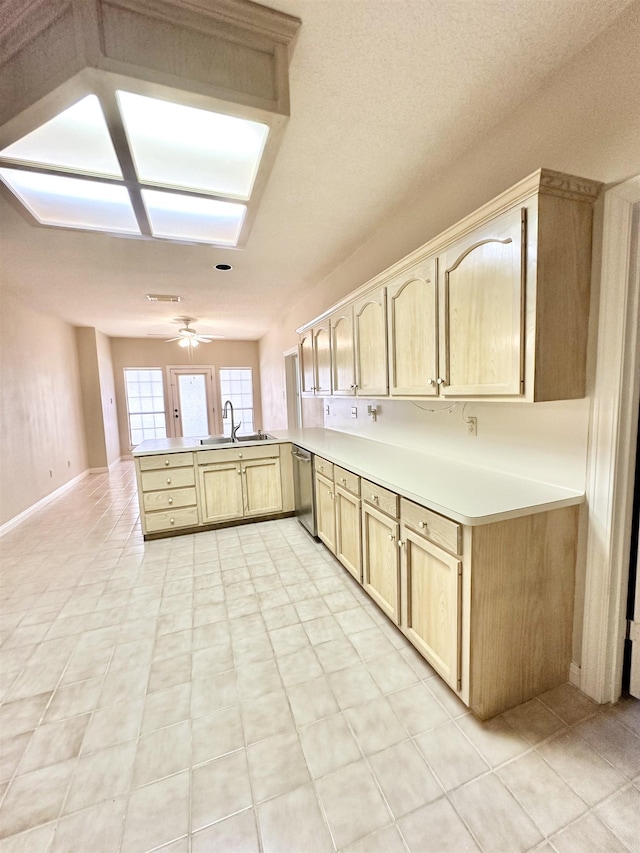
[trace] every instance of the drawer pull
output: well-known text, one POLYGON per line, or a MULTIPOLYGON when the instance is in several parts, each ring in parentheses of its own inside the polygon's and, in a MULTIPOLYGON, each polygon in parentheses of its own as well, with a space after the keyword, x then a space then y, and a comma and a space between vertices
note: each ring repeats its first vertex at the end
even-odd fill
POLYGON ((346 485, 347 481, 345 477, 342 477, 341 480, 342 483, 346 485))
POLYGON ((164 461, 165 466, 169 466, 170 462, 169 459, 165 459, 165 463, 164 461))
POLYGON ((238 453, 238 458, 242 459, 243 458, 243 454, 241 453, 242 452, 238 453))
POLYGON ((372 494, 371 496, 371 500, 375 502, 378 502, 379 498, 379 496, 375 494, 372 494))
POLYGON ((168 502, 170 505, 173 504, 173 499, 174 498, 170 497, 168 498, 168 502))
POLYGON ((172 481, 170 477, 168 478, 167 479, 167 484, 171 484, 172 481))
POLYGON ((426 522, 422 521, 420 521, 419 524, 419 526, 421 529, 425 529, 427 526, 426 522))
POLYGON ((169 518, 170 524, 174 524, 175 523, 175 519, 172 517, 170 519, 169 518))

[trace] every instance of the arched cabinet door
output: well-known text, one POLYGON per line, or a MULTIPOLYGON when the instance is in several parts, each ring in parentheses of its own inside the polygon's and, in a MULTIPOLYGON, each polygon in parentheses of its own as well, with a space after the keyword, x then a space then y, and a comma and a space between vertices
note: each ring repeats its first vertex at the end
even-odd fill
POLYGON ((331 359, 330 328, 328 320, 322 324, 313 328, 314 354, 316 370, 315 377, 315 392, 316 396, 329 396, 331 393, 331 359))
POLYGON ((525 257, 526 221, 524 209, 516 208, 496 218, 448 248, 440 257, 440 329, 441 373, 439 378, 440 392, 443 396, 516 395, 523 393, 524 326, 525 290, 525 257))
POLYGON ((355 377, 355 361, 354 342, 353 305, 349 305, 331 317, 332 383, 332 391, 334 396, 354 396, 356 392, 355 377))
POLYGON ((388 392, 386 311, 385 287, 379 287, 354 303, 354 314, 356 354, 356 392, 358 396, 387 396, 388 392))
POLYGON ((313 396, 315 392, 315 374, 313 344, 313 338, 312 331, 309 330, 300 335, 299 346, 299 365, 301 392, 303 396, 313 396))
POLYGON ((387 285, 387 304, 389 363, 389 395, 394 396, 436 396, 438 392, 438 354, 436 262, 434 257, 425 260, 390 281, 387 285))

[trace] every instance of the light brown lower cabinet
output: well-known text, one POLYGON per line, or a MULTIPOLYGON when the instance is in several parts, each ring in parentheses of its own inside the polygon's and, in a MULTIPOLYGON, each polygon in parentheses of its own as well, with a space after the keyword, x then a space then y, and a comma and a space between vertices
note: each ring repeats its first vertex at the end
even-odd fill
POLYGON ((335 492, 336 530, 335 555, 342 564, 353 576, 358 582, 362 582, 361 514, 361 500, 359 496, 353 494, 344 487, 336 485, 335 492))
MULTIPOLYGON (((473 527, 462 525, 362 478, 361 485, 362 585, 375 603, 392 620, 441 677, 481 719, 492 717, 568 680, 571 655, 575 565, 579 507, 567 507, 473 527)), ((342 497, 342 536, 348 525, 357 532, 353 504, 342 497)), ((334 485, 330 501, 333 507, 341 486, 334 485)))
POLYGON ((335 554, 336 534, 335 507, 334 501, 335 497, 333 480, 329 479, 316 470, 315 478, 316 511, 318 536, 331 552, 335 554))
POLYGON ((368 502, 364 502, 362 508, 363 578, 363 587, 384 613, 397 625, 400 621, 400 601, 399 554, 398 541, 399 525, 396 519, 388 515, 368 502))
POLYGON ((316 508, 318 536, 321 540, 358 582, 362 582, 361 515, 360 482, 359 477, 319 457, 315 457, 315 470, 316 508))
POLYGON ((461 616, 462 594, 462 561, 408 528, 403 524, 401 530, 401 587, 402 609, 401 628, 408 638, 446 682, 457 691, 461 689, 461 616))

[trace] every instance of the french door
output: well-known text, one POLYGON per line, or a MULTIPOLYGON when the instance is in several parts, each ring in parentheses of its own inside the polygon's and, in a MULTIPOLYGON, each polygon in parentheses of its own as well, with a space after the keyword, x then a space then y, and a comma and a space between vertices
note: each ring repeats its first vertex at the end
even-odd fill
POLYGON ((186 437, 207 436, 216 432, 217 418, 217 401, 215 392, 214 371, 213 366, 167 367, 168 374, 171 408, 169 422, 171 435, 175 437, 186 437))

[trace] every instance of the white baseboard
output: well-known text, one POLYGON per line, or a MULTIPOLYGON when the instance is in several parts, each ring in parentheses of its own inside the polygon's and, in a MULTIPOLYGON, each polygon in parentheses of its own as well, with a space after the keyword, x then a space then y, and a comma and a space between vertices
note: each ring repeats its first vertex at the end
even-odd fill
POLYGON ((581 685, 581 668, 576 662, 571 662, 569 672, 569 683, 574 686, 580 689, 581 685))
POLYGON ((91 470, 86 470, 78 475, 29 507, 11 519, 0 527, 0 538, 16 527, 36 512, 63 494, 91 473, 91 470))

